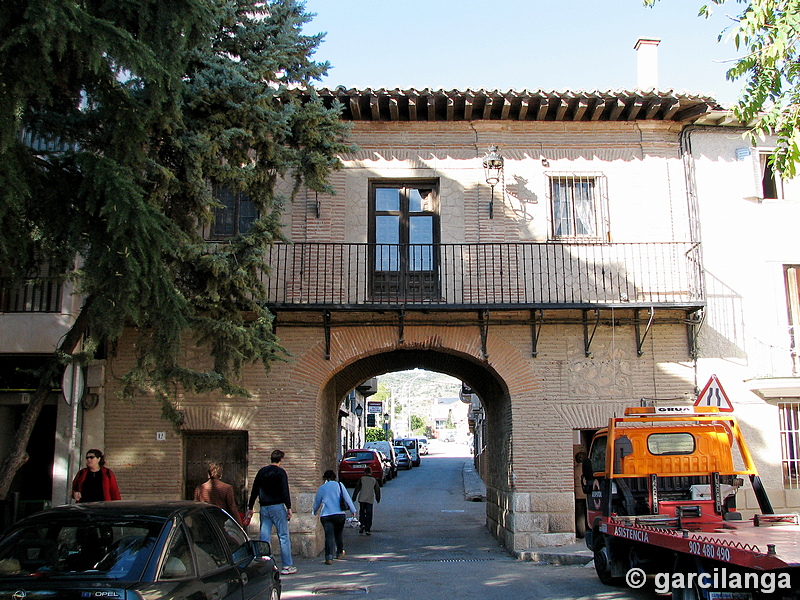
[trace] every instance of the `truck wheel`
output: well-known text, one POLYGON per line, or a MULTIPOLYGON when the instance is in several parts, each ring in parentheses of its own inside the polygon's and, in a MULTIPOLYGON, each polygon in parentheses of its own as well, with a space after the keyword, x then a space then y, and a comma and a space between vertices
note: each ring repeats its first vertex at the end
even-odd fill
POLYGON ((576 538, 585 538, 587 528, 586 509, 586 500, 575 500, 575 518, 576 538))
POLYGON ((700 592, 696 587, 693 587, 689 589, 675 589, 671 590, 671 600, 702 600, 702 596, 700 592))
MULTIPOLYGON (((703 600, 703 593, 694 585, 689 589, 681 588, 675 588, 671 587, 671 600, 703 600)), ((687 560, 686 558, 679 558, 676 562, 674 573, 696 573, 701 572, 701 566, 694 561, 687 560)))
POLYGON ((612 573, 612 559, 607 547, 604 536, 599 534, 594 550, 594 565, 598 577, 603 584, 613 586, 621 585, 622 578, 613 576, 612 573))

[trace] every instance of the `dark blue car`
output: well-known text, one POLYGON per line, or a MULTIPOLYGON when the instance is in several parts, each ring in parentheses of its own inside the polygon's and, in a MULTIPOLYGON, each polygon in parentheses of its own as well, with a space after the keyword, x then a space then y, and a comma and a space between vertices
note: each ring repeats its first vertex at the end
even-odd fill
POLYGON ((214 505, 192 502, 134 502, 119 501, 90 503, 58 507, 32 515, 11 527, 0 540, 0 600, 24 598, 28 600, 49 599, 177 600, 279 600, 281 591, 280 575, 267 542, 251 541, 244 530, 229 514, 214 505))

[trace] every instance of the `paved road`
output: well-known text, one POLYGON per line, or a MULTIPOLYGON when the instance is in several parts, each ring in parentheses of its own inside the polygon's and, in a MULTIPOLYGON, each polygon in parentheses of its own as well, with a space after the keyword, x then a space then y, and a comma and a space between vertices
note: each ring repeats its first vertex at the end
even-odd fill
POLYGON ((465 501, 463 495, 462 470, 468 455, 466 446, 434 442, 421 467, 402 472, 382 488, 383 501, 376 506, 372 536, 359 535, 356 529, 345 528, 345 558, 329 566, 324 564, 322 557, 311 559, 295 557, 298 574, 283 577, 285 600, 363 596, 391 600, 452 600, 623 599, 653 600, 658 597, 652 592, 607 587, 598 582, 593 568, 578 566, 552 566, 517 560, 501 547, 485 528, 485 503, 465 501))

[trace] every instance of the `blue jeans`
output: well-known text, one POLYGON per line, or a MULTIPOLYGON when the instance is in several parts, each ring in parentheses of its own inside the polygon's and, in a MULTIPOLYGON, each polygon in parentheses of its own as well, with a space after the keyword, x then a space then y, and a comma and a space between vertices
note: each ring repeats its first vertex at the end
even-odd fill
POLYGON ((260 506, 260 539, 265 542, 270 540, 273 525, 275 526, 281 549, 281 558, 283 567, 287 567, 293 565, 291 546, 288 523, 288 514, 284 504, 260 506))
POLYGON ((338 513, 333 515, 323 516, 320 519, 325 535, 325 559, 329 561, 343 552, 343 538, 342 534, 346 519, 344 514, 338 513))

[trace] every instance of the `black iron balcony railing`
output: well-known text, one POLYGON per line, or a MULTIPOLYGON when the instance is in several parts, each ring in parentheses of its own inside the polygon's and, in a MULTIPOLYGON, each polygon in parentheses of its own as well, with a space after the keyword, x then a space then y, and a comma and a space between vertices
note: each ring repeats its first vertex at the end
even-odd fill
POLYGON ((0 279, 0 312, 23 312, 27 313, 48 312, 61 312, 62 286, 63 278, 44 276, 30 279, 23 283, 14 283, 7 279, 0 279))
POLYGON ((553 308, 646 307, 659 306, 694 309, 704 304, 699 244, 686 242, 642 243, 550 243, 423 244, 358 244, 314 243, 276 244, 268 250, 265 260, 270 269, 263 275, 270 307, 276 308, 385 308, 390 307, 455 309, 460 308, 553 308))

